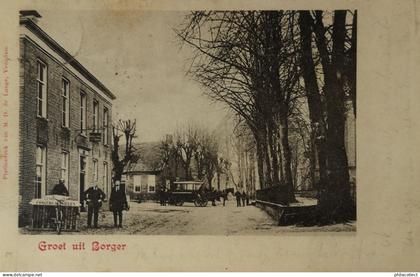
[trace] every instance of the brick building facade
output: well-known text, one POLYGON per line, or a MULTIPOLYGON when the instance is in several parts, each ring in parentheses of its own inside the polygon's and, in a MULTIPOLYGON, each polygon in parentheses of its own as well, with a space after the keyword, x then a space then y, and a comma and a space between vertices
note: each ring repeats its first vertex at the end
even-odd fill
POLYGON ((32 208, 28 201, 34 198, 40 198, 48 195, 61 178, 65 180, 71 199, 82 201, 81 193, 96 182, 109 197, 111 182, 111 143, 112 101, 116 98, 107 88, 62 47, 44 32, 36 23, 40 15, 35 11, 22 11, 20 19, 20 125, 19 204, 19 227, 30 223, 32 208))

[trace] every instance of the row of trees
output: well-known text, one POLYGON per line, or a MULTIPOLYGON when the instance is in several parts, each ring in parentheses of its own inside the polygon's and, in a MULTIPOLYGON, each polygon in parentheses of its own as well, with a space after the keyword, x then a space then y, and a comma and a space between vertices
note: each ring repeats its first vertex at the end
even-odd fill
MULTIPOLYGON (((221 149, 218 138, 215 133, 208 130, 195 124, 190 123, 179 129, 173 134, 167 135, 160 143, 155 165, 155 169, 166 169, 168 179, 175 180, 180 177, 186 180, 206 180, 211 189, 213 180, 216 176, 217 188, 220 189, 221 175, 229 176, 230 163, 221 153, 221 149)), ((113 164, 113 180, 120 180, 124 172, 130 165, 138 162, 140 158, 140 149, 135 148, 136 128, 136 120, 120 120, 114 124, 112 129, 113 139, 113 144, 111 156, 113 164), (119 145, 122 138, 123 144, 119 145)))
POLYGON ((356 30, 357 13, 341 10, 335 12, 311 11, 201 11, 191 12, 185 19, 185 24, 177 30, 178 37, 193 49, 192 63, 189 72, 205 89, 206 94, 215 101, 222 101, 235 112, 252 133, 255 145, 259 177, 262 188, 278 186, 281 193, 281 202, 285 204, 295 201, 292 169, 291 132, 299 133, 299 129, 307 128, 311 136, 307 139, 308 157, 311 163, 311 176, 318 168, 320 177, 319 186, 319 202, 323 216, 328 220, 339 221, 352 217, 352 208, 344 133, 346 113, 346 93, 352 101, 354 114, 356 110, 356 30), (308 120, 303 115, 305 110, 308 110, 308 120))
POLYGON ((220 181, 221 175, 226 173, 228 169, 229 163, 221 154, 219 142, 217 136, 206 129, 194 124, 188 124, 183 127, 178 129, 174 134, 168 135, 162 140, 160 147, 162 167, 167 169, 168 178, 174 180, 178 177, 182 176, 186 180, 191 180, 195 179, 202 180, 206 180, 211 189, 214 177, 216 177, 217 184, 217 188, 220 189, 220 181), (178 173, 182 170, 183 174, 178 173))

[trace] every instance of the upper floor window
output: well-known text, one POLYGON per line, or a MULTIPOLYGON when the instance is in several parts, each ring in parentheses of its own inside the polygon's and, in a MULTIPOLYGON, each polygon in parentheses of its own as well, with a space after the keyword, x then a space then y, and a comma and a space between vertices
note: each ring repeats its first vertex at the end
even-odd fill
POLYGON ((46 111, 47 105, 47 93, 46 89, 47 85, 47 68, 45 64, 40 61, 37 61, 37 116, 44 117, 45 119, 47 115, 46 111))
POLYGON ((95 132, 98 131, 99 127, 99 105, 97 101, 95 99, 93 102, 93 128, 95 132))
POLYGON ((109 125, 108 127, 109 121, 109 113, 107 108, 104 108, 103 123, 103 137, 104 145, 108 145, 108 133, 109 125))
POLYGON ((69 81, 65 80, 67 79, 62 79, 62 126, 65 127, 69 127, 69 81))
POLYGON ((81 134, 86 134, 86 114, 87 116, 86 109, 86 94, 82 91, 80 94, 80 122, 81 134))

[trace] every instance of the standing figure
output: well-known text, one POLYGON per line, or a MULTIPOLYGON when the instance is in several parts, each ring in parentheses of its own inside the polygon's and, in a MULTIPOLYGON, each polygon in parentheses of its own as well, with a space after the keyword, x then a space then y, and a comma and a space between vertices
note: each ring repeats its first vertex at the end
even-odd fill
POLYGON ((105 199, 105 195, 103 191, 98 187, 96 183, 91 187, 85 191, 84 196, 86 200, 88 208, 88 216, 87 227, 91 229, 92 223, 92 216, 93 214, 94 224, 94 228, 98 228, 98 219, 99 209, 102 205, 102 201, 105 199))
POLYGON ((225 202, 226 202, 228 195, 227 197, 227 192, 228 191, 224 190, 222 191, 223 205, 224 206, 225 206, 225 202))
POLYGON ((242 200, 243 207, 244 206, 246 205, 246 199, 247 195, 245 191, 243 191, 241 196, 242 200))
POLYGON ((114 223, 114 227, 122 228, 122 212, 126 206, 128 209, 128 205, 126 196, 125 192, 120 186, 120 181, 116 179, 114 187, 112 189, 110 197, 110 209, 113 213, 114 223), (118 226, 117 223, 117 216, 118 218, 118 226))
POLYGON ((54 195, 58 195, 69 196, 69 194, 68 190, 65 185, 64 181, 65 180, 61 178, 59 181, 59 183, 55 185, 52 191, 53 196, 54 195))
POLYGON ((238 190, 237 192, 236 190, 235 195, 237 203, 237 207, 240 207, 241 205, 241 194, 238 190))
POLYGON ((169 204, 169 195, 170 193, 168 189, 166 187, 163 193, 163 205, 166 206, 167 204, 168 202, 169 204))
POLYGON ((166 189, 167 188, 163 187, 162 188, 159 195, 160 201, 160 205, 162 206, 166 206, 166 189))
POLYGON ((216 206, 216 203, 215 203, 217 195, 217 191, 213 188, 211 188, 210 193, 212 202, 212 206, 216 206))
MULTIPOLYGON (((60 197, 60 198, 54 197, 60 204, 61 205, 65 198, 62 198, 64 196, 69 196, 69 193, 67 188, 66 188, 64 179, 60 178, 58 185, 57 183, 52 190, 52 195, 59 195, 60 197)), ((56 218, 57 214, 56 213, 56 209, 52 209, 51 212, 50 217, 55 218, 56 218)), ((59 209, 62 209, 62 207, 59 207, 59 209)), ((62 213, 63 217, 65 216, 62 213)), ((63 219, 62 217, 61 219, 63 219)))

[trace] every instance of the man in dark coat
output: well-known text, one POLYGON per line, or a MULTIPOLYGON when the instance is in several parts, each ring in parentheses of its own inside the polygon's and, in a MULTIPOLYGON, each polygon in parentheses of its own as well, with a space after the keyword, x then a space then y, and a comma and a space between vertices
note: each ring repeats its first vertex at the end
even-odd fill
POLYGON ((244 206, 246 206, 246 199, 247 195, 245 191, 243 191, 241 196, 242 200, 243 207, 244 206))
POLYGON ((166 188, 164 187, 162 187, 160 193, 159 192, 160 205, 162 206, 166 206, 166 188))
POLYGON ((53 196, 54 195, 58 195, 69 196, 69 192, 64 183, 64 179, 60 179, 58 184, 55 185, 52 191, 53 196))
POLYGON ((210 192, 212 204, 212 206, 216 206, 216 201, 215 203, 217 196, 217 191, 213 188, 211 188, 210 192))
POLYGON ((102 205, 102 203, 105 198, 105 194, 95 183, 95 185, 86 190, 84 194, 84 199, 86 199, 88 207, 88 220, 87 224, 88 228, 91 228, 92 219, 92 215, 93 215, 94 221, 94 228, 98 228, 98 221, 99 209, 102 205))
POLYGON ((227 200, 228 194, 226 190, 223 190, 222 193, 223 203, 223 205, 224 207, 227 200))
POLYGON ((122 212, 126 207, 128 210, 128 205, 126 195, 124 190, 120 186, 120 181, 116 179, 114 187, 112 189, 110 197, 110 209, 113 213, 114 221, 114 227, 117 227, 117 216, 118 218, 118 228, 122 228, 122 212))
MULTIPOLYGON (((60 178, 59 183, 55 185, 51 192, 53 195, 68 196, 69 196, 69 193, 67 188, 66 188, 64 179, 60 178)), ((54 218, 56 217, 56 211, 54 208, 50 216, 54 218)), ((57 201, 61 202, 64 200, 62 199, 56 199, 57 201)))
POLYGON ((238 190, 237 192, 236 190, 235 195, 237 203, 237 207, 240 207, 241 205, 241 194, 238 190))

